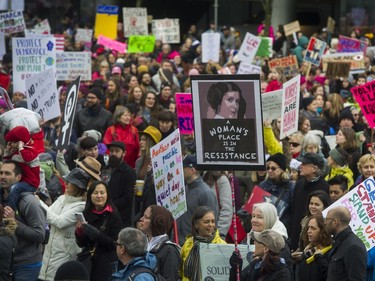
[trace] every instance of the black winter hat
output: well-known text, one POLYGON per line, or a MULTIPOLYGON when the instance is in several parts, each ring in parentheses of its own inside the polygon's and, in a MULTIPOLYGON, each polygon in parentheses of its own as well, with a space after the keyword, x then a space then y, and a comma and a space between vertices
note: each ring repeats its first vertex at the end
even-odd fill
POLYGON ((100 88, 94 87, 96 88, 91 88, 88 93, 92 93, 93 94, 100 100, 102 100, 103 96, 103 92, 100 88))
POLYGON ((301 102, 303 109, 307 110, 307 108, 314 100, 314 98, 310 97, 306 97, 308 98, 303 98, 301 101, 301 102))
POLYGON ((355 121, 353 116, 350 110, 345 108, 340 114, 339 121, 340 124, 341 120, 346 119, 350 119, 352 122, 354 126, 355 122, 355 121))
POLYGON ((171 212, 164 207, 156 205, 152 205, 150 206, 151 210, 151 230, 153 237, 165 234, 169 235, 172 229, 173 224, 173 220, 174 220, 171 212))
POLYGON ((272 161, 276 163, 281 169, 285 171, 287 168, 287 159, 285 155, 281 153, 277 153, 275 154, 270 156, 267 160, 267 162, 272 161))
POLYGON ((83 264, 78 261, 73 260, 67 262, 63 264, 57 269, 54 280, 57 281, 67 281, 80 280, 89 281, 89 274, 86 268, 83 264))

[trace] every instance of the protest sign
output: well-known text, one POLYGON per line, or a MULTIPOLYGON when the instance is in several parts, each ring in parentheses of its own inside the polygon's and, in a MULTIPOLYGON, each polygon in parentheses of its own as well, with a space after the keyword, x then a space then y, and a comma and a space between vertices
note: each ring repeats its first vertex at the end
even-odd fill
POLYGON ((347 208, 351 214, 351 219, 349 225, 354 233, 361 239, 365 246, 367 251, 371 250, 375 245, 375 227, 374 229, 375 221, 375 179, 371 176, 357 186, 335 202, 323 211, 323 216, 326 217, 329 210, 339 206, 343 206, 347 208))
POLYGON ((147 12, 147 8, 128 8, 124 7, 123 10, 124 35, 123 36, 128 37, 132 35, 140 35, 147 36, 148 34, 147 12))
POLYGON ((119 10, 118 6, 117 6, 98 5, 97 10, 95 22, 95 30, 94 34, 95 38, 98 38, 100 34, 111 39, 116 39, 117 35, 118 10, 119 10))
POLYGON ((336 22, 335 21, 332 17, 329 16, 327 22, 327 32, 334 34, 332 33, 334 33, 335 25, 336 22))
POLYGON ((76 80, 77 76, 81 76, 81 81, 89 81, 92 79, 91 74, 91 52, 61 52, 56 54, 56 81, 67 81, 76 80))
POLYGON ((77 28, 77 31, 75 37, 75 41, 91 42, 92 38, 93 31, 94 30, 90 29, 77 28))
POLYGON ((262 109, 263 119, 265 120, 267 119, 271 121, 272 120, 280 118, 282 113, 282 95, 283 91, 281 90, 277 90, 275 91, 267 92, 262 94, 261 96, 262 100, 262 109))
POLYGON ((252 34, 247 32, 239 50, 238 55, 239 60, 246 62, 251 64, 254 58, 259 46, 260 42, 260 38, 252 34))
POLYGON ((269 37, 258 37, 261 39, 258 50, 257 49, 256 56, 259 57, 272 57, 273 53, 272 46, 273 48, 273 39, 269 37))
POLYGON ((199 168, 204 170, 263 169, 265 164, 264 154, 263 133, 261 109, 260 84, 260 75, 256 74, 249 75, 217 75, 191 76, 192 94, 194 117, 194 124, 196 141, 197 161, 199 168))
POLYGON ((238 68, 237 74, 260 74, 261 72, 261 67, 256 65, 250 64, 252 63, 241 62, 238 68))
POLYGON ((0 0, 0 10, 5 10, 3 11, 7 10, 11 10, 7 7, 9 6, 8 0, 0 0))
POLYGON ((61 133, 59 137, 57 145, 57 149, 60 150, 66 149, 69 145, 70 141, 71 133, 73 125, 78 97, 78 93, 80 84, 80 77, 79 77, 70 84, 67 90, 67 96, 64 111, 62 116, 61 129, 61 133))
POLYGON ((285 25, 284 26, 284 31, 286 36, 292 35, 292 34, 300 31, 300 25, 298 20, 296 21, 294 21, 285 25))
POLYGON ((176 107, 178 123, 178 128, 180 129, 180 133, 183 134, 192 134, 194 131, 194 119, 193 114, 192 101, 191 94, 189 93, 177 93, 175 94, 176 100, 176 107))
POLYGON ((104 46, 112 50, 114 50, 120 53, 125 53, 126 51, 126 44, 109 38, 102 35, 99 35, 97 42, 97 44, 103 45, 104 46))
POLYGON ((57 92, 56 80, 55 79, 53 69, 49 67, 49 69, 34 75, 30 77, 26 78, 26 89, 27 105, 29 110, 36 112, 42 117, 44 121, 47 121, 59 116, 60 116, 60 109, 59 98, 57 92))
POLYGON ((207 63, 210 59, 214 62, 219 62, 220 44, 220 42, 221 38, 219 33, 210 33, 206 32, 202 34, 202 63, 207 63))
POLYGON ((179 128, 175 130, 175 131, 150 149, 150 153, 152 162, 153 174, 157 204, 166 208, 171 212, 175 220, 185 213, 187 211, 186 196, 183 171, 181 145, 179 128))
POLYGON ((167 19, 153 20, 152 23, 152 32, 156 39, 160 40, 164 43, 179 43, 180 41, 180 32, 179 19, 171 19, 165 18, 167 19))
POLYGON ((353 73, 361 73, 365 71, 364 55, 360 52, 356 52, 358 53, 340 53, 325 55, 322 56, 322 60, 323 72, 327 71, 328 62, 349 62, 351 63, 350 72, 353 73))
POLYGON ((54 73, 56 70, 56 46, 54 37, 30 37, 26 38, 12 38, 12 47, 13 69, 13 79, 14 91, 19 91, 24 93, 26 89, 25 79, 33 75, 41 72, 49 68, 53 68, 54 73))
POLYGON ((155 37, 153 36, 130 36, 128 42, 128 46, 127 53, 137 53, 142 52, 140 53, 147 52, 145 53, 153 52, 155 44, 155 37))
POLYGON ((323 41, 313 37, 311 37, 305 53, 304 60, 314 65, 319 66, 320 64, 321 58, 324 53, 325 49, 326 49, 327 43, 323 41))
POLYGON ((25 0, 11 0, 10 2, 11 6, 10 10, 20 10, 24 11, 25 9, 25 0))
MULTIPOLYGON (((200 255, 200 264, 201 268, 202 276, 201 280, 210 281, 212 280, 217 281, 228 281, 231 267, 229 261, 230 258, 235 249, 235 244, 222 244, 204 243, 200 243, 200 247, 199 251, 200 255)), ((237 246, 243 260, 243 269, 248 265, 248 261, 246 257, 249 252, 254 252, 254 245, 241 245, 237 245, 237 246)))
POLYGON ((353 96, 360 106, 362 112, 366 118, 370 127, 375 129, 375 80, 372 81, 367 83, 363 85, 351 88, 351 93, 352 91, 353 96))
POLYGON ((34 26, 33 30, 32 30, 34 34, 50 34, 51 32, 51 30, 48 19, 44 19, 44 20, 40 22, 36 25, 34 26))
POLYGON ((299 103, 300 95, 300 74, 283 84, 282 105, 282 113, 280 135, 280 139, 284 139, 286 137, 290 135, 298 130, 299 103))
POLYGON ((337 77, 348 77, 350 72, 351 62, 328 62, 325 76, 329 78, 335 79, 337 77))
POLYGON ((284 57, 271 60, 268 63, 270 69, 279 68, 277 67, 282 68, 283 74, 286 77, 293 77, 299 73, 298 61, 295 55, 291 55, 293 56, 284 57))
POLYGON ((17 33, 25 31, 25 24, 22 10, 15 10, 7 12, 3 13, 0 13, 0 32, 2 32, 6 34, 6 35, 10 35, 14 33, 17 33))
POLYGON ((6 52, 5 39, 5 34, 4 32, 0 32, 0 58, 3 58, 3 56, 6 52))
POLYGON ((363 54, 362 55, 366 52, 367 44, 368 46, 367 42, 360 40, 344 36, 340 35, 339 38, 339 42, 336 49, 337 49, 337 52, 342 53, 360 52, 363 54))
POLYGON ((12 110, 14 108, 13 105, 13 104, 9 96, 7 91, 4 88, 0 87, 0 94, 6 103, 9 110, 12 110))

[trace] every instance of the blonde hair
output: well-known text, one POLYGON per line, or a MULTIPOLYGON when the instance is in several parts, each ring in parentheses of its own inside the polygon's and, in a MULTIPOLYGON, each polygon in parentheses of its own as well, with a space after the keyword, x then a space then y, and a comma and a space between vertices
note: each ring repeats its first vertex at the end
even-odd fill
POLYGON ((371 161, 375 163, 375 155, 371 154, 366 154, 362 156, 359 160, 357 164, 358 169, 361 173, 362 166, 366 164, 366 163, 371 161))

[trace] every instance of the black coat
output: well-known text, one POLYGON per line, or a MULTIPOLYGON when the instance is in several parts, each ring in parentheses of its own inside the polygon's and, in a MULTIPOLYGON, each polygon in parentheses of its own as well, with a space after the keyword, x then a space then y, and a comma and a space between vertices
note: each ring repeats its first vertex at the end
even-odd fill
POLYGON ((290 235, 291 239, 291 250, 297 250, 301 231, 301 220, 306 216, 307 212, 307 207, 308 201, 307 203, 309 193, 314 191, 319 190, 325 191, 328 195, 329 190, 329 186, 322 176, 317 181, 311 182, 307 181, 303 176, 300 180, 298 180, 295 186, 292 207, 292 226, 290 235))
POLYGON ((328 277, 327 281, 340 281, 353 280, 364 281, 366 273, 367 253, 365 246, 361 240, 354 234, 349 226, 348 227, 336 235, 332 250, 328 254, 329 258, 328 277))
POLYGON ((307 257, 303 255, 302 258, 303 258, 298 264, 297 263, 299 280, 310 281, 325 281, 327 280, 328 258, 328 253, 321 255, 315 255, 314 260, 314 261, 308 264, 306 263, 306 259, 307 257))
POLYGON ((104 230, 98 235, 93 235, 89 233, 83 227, 83 234, 80 235, 76 230, 76 240, 79 247, 87 248, 92 249, 96 244, 96 250, 94 256, 90 281, 99 281, 108 280, 112 274, 111 263, 118 261, 114 241, 116 241, 118 234, 122 228, 122 223, 120 215, 117 211, 109 212, 106 211, 101 214, 96 214, 90 211, 84 211, 84 216, 89 224, 99 230, 103 225, 106 218, 108 217, 104 230))
POLYGON ((132 210, 133 206, 134 188, 136 180, 136 174, 134 170, 123 161, 119 167, 112 172, 111 177, 109 183, 109 191, 111 198, 113 202, 116 206, 121 216, 124 228, 125 227, 131 226, 132 210))

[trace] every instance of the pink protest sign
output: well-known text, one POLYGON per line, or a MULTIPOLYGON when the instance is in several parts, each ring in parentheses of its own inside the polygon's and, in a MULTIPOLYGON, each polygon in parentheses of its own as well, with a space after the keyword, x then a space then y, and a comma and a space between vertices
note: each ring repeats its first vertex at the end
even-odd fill
POLYGON ((192 134, 194 131, 194 122, 193 115, 192 102, 192 98, 190 93, 176 93, 176 106, 178 121, 178 125, 181 134, 192 134))
POLYGON ((360 106, 362 110, 362 112, 366 118, 370 127, 373 128, 375 127, 375 80, 374 80, 363 85, 352 88, 351 91, 354 97, 360 106))
POLYGON ((300 93, 300 74, 283 84, 282 107, 282 116, 280 134, 280 139, 284 139, 286 137, 290 135, 298 130, 299 103, 300 93))
POLYGON ((347 37, 340 35, 339 38, 339 43, 337 47, 337 52, 341 52, 339 53, 346 52, 366 52, 367 44, 365 41, 360 40, 347 37))
POLYGON ((101 35, 99 35, 97 42, 97 44, 100 44, 112 50, 113 50, 117 51, 121 53, 125 53, 127 48, 126 44, 120 42, 109 38, 101 35))

